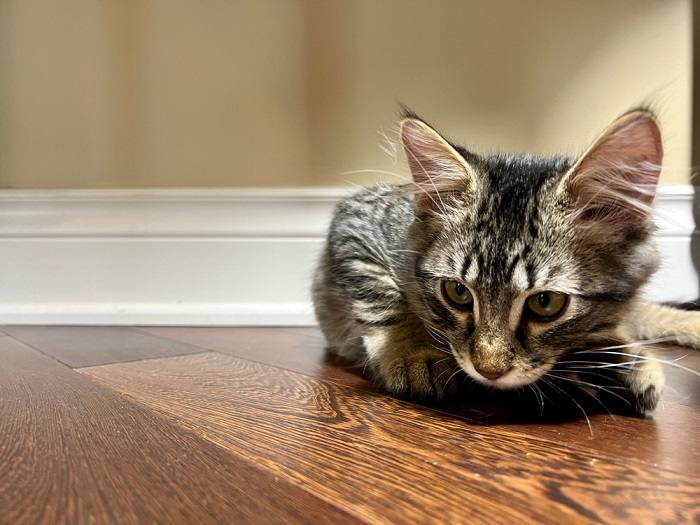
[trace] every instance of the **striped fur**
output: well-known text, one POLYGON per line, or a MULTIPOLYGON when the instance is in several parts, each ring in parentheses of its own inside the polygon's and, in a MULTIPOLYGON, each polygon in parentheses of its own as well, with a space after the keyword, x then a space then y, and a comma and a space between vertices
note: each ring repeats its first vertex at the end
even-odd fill
MULTIPOLYGON (((452 144, 411 113, 402 123, 402 141, 415 184, 403 186, 380 185, 360 191, 337 206, 314 282, 313 295, 317 318, 332 352, 368 366, 387 389, 395 394, 423 398, 441 398, 455 390, 465 377, 494 388, 511 389, 533 384, 546 385, 559 376, 579 386, 593 382, 580 379, 588 372, 566 368, 568 362, 607 362, 604 386, 592 393, 601 398, 611 385, 625 388, 622 398, 639 413, 655 408, 664 378, 656 362, 642 358, 644 351, 631 337, 653 337, 665 331, 641 329, 630 321, 630 313, 640 311, 636 293, 657 268, 657 254, 650 240, 649 193, 655 185, 661 161, 661 146, 655 119, 647 110, 637 110, 620 117, 578 161, 562 157, 544 158, 531 155, 478 156, 452 144), (565 314, 550 322, 532 322, 524 313, 526 299, 540 291, 555 291, 569 296, 565 314), (472 311, 452 307, 441 293, 440 283, 445 279, 462 283, 475 297, 472 311), (603 349, 625 345, 621 356, 603 349)), ((690 312, 683 327, 697 327, 698 314, 690 312)), ((699 344, 697 333, 677 341, 699 344)))

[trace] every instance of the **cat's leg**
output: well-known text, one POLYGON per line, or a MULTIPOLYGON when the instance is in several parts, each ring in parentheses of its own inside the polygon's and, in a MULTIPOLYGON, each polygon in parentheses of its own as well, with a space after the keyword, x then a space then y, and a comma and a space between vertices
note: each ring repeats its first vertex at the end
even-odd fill
POLYGON ((440 347, 428 334, 422 322, 411 311, 406 301, 401 284, 389 263, 383 263, 378 255, 385 249, 377 244, 367 246, 368 240, 359 245, 352 245, 358 242, 354 235, 328 244, 316 273, 312 292, 317 319, 326 339, 329 351, 372 371, 377 381, 392 394, 420 399, 440 399, 457 387, 460 369, 448 349, 440 347))
POLYGON ((644 414, 655 409, 660 399, 665 383, 665 376, 662 366, 654 357, 648 347, 633 344, 622 351, 633 355, 618 356, 621 365, 619 373, 620 383, 626 387, 628 397, 635 411, 639 414, 644 414))
POLYGON ((631 311, 625 322, 626 329, 638 339, 655 339, 660 338, 679 345, 700 349, 700 312, 682 310, 674 307, 639 301, 631 311))
POLYGON ((654 410, 659 402, 665 383, 665 375, 661 365, 649 355, 649 352, 641 350, 638 355, 643 361, 635 364, 632 370, 622 382, 628 387, 634 407, 637 413, 642 414, 654 410))
POLYGON ((417 399, 442 399, 455 393, 458 389, 461 378, 461 369, 448 349, 442 348, 430 339, 420 321, 410 317, 397 325, 366 328, 363 332, 362 339, 368 360, 377 379, 387 391, 395 395, 417 399))
MULTIPOLYGON (((395 395, 423 399, 441 399, 456 389, 459 379, 459 367, 448 349, 442 348, 427 333, 420 320, 408 312, 403 298, 397 294, 391 301, 370 303, 357 297, 353 297, 353 292, 338 286, 337 282, 327 279, 322 269, 317 274, 313 291, 317 319, 326 339, 328 352, 373 372, 376 381, 388 391, 395 395)), ((382 282, 365 283, 365 288, 377 291, 384 290, 386 298, 392 297, 386 288, 391 282, 385 278, 382 282)))
POLYGON ((364 365, 366 356, 359 331, 349 314, 352 309, 352 299, 348 294, 327 276, 328 264, 325 255, 315 274, 312 290, 312 294, 316 317, 327 344, 326 351, 333 356, 338 357, 347 362, 359 365, 364 365))
POLYGON ((625 403, 626 407, 641 415, 654 410, 659 402, 665 383, 665 376, 662 366, 654 357, 648 346, 638 344, 624 331, 620 329, 611 340, 596 349, 590 350, 588 354, 597 363, 579 376, 592 384, 600 383, 600 388, 594 390, 600 398, 606 398, 613 403, 618 401, 625 403))

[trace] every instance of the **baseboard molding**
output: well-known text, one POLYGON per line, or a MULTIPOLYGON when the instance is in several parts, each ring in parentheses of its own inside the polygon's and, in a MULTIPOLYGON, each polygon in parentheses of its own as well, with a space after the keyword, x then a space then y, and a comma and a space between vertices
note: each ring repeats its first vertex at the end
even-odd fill
MULTIPOLYGON (((323 188, 217 189, 81 190, 0 190, 0 323, 6 324, 305 325, 314 323, 308 291, 311 277, 334 204, 353 189, 323 188)), ((689 251, 694 230, 693 209, 693 188, 689 186, 662 186, 656 204, 658 229, 657 238, 664 265, 649 287, 648 295, 655 300, 686 300, 698 297, 698 277, 689 251)))
POLYGON ((191 303, 187 304, 159 303, 121 303, 115 304, 82 302, 84 303, 73 303, 1 304, 0 309, 1 324, 19 325, 24 324, 63 325, 140 325, 144 326, 169 325, 223 326, 310 326, 315 324, 312 308, 308 302, 294 303, 191 303))
POLYGON ((350 193, 353 189, 341 188, 270 188, 266 189, 228 188, 194 188, 190 189, 100 190, 0 190, 0 238, 74 238, 78 237, 181 238, 315 237, 323 237, 329 214, 337 200, 350 193))

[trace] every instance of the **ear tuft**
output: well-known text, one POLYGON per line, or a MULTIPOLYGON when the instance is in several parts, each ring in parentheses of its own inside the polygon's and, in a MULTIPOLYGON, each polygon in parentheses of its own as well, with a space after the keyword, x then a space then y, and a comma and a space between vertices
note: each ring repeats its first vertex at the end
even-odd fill
POLYGON ((605 130, 569 171, 563 181, 572 203, 572 214, 576 224, 604 223, 619 230, 637 226, 648 219, 661 169, 663 154, 661 135, 655 116, 647 110, 640 109, 628 112, 617 119, 605 130))

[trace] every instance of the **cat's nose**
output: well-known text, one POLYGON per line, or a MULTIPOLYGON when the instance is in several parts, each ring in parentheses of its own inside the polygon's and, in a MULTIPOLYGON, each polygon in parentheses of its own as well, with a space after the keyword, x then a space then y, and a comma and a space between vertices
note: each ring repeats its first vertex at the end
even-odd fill
POLYGON ((498 334, 479 334, 474 346, 470 350, 470 355, 472 364, 477 373, 487 380, 496 380, 505 374, 512 368, 513 362, 513 352, 508 341, 503 337, 498 334))
POLYGON ((496 369, 498 368, 479 368, 475 367, 476 371, 482 376, 487 379, 493 380, 497 379, 505 374, 509 370, 505 368, 496 369))

